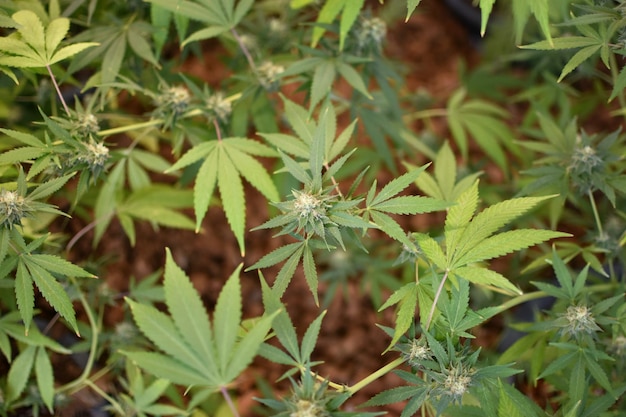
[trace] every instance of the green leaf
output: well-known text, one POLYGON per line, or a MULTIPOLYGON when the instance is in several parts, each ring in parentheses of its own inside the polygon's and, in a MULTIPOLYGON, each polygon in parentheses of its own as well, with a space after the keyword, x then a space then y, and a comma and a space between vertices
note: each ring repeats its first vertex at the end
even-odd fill
POLYGON ((393 197, 401 192, 414 182, 419 175, 429 166, 427 164, 419 168, 408 172, 394 179, 384 186, 382 190, 370 201, 368 202, 368 206, 373 207, 393 197))
POLYGON ((6 401, 10 403, 18 398, 24 390, 28 381, 33 365, 36 352, 38 348, 29 344, 13 361, 10 370, 9 370, 6 384, 6 401))
POLYGON ((306 242, 295 242, 280 247, 265 255, 259 260, 251 266, 246 269, 247 272, 253 269, 257 269, 266 268, 274 265, 288 258, 302 247, 306 242))
MULTIPOLYGON (((336 61, 336 67, 338 71, 341 75, 354 89, 358 91, 366 97, 370 99, 373 99, 372 95, 369 92, 361 76, 352 66, 340 61, 336 61)), ((356 0, 356 2, 360 0, 356 0)))
POLYGON ((558 82, 562 81, 564 77, 578 67, 581 63, 585 61, 597 52, 601 47, 601 45, 593 45, 591 46, 585 47, 578 51, 567 63, 564 67, 557 81, 558 82))
MULTIPOLYGON (((311 85, 310 102, 310 109, 312 110, 323 98, 329 94, 336 75, 336 63, 332 60, 325 60, 316 66, 313 76, 311 85)), ((332 1, 336 0, 329 0, 332 1)))
POLYGON ((407 14, 405 20, 406 21, 408 21, 411 16, 416 8, 420 4, 421 0, 407 0, 407 14))
POLYGON ((324 310, 308 327, 303 337, 301 345, 300 354, 300 360, 301 364, 310 363, 310 357, 317 343, 317 339, 321 328, 322 321, 326 314, 328 310, 324 310))
POLYGON ((82 277, 95 278, 97 277, 80 267, 56 255, 40 254, 29 254, 27 256, 28 264, 33 263, 48 271, 70 277, 82 277))
POLYGON ((214 340, 218 340, 217 335, 213 337, 207 313, 199 295, 183 271, 174 261, 169 249, 167 249, 164 279, 163 283, 165 295, 165 301, 173 321, 186 343, 193 349, 196 357, 205 362, 212 373, 219 369, 215 362, 215 353, 214 340))
POLYGON ((548 50, 555 50, 580 48, 597 45, 597 40, 592 38, 579 36, 569 36, 567 37, 552 39, 552 42, 546 40, 527 45, 520 46, 520 48, 525 49, 548 50))
MULTIPOLYGON (((193 369, 206 380, 217 380, 217 368, 214 361, 214 355, 203 357, 199 356, 194 349, 187 343, 171 318, 150 305, 141 304, 126 298, 126 302, 129 304, 133 318, 138 327, 145 336, 149 339, 160 349, 171 357, 180 362, 193 369)), ((210 328, 206 328, 205 332, 210 333, 210 328)), ((195 349, 201 349, 201 346, 195 346, 195 349)), ((145 369, 150 371, 150 367, 145 369)))
POLYGON ((447 202, 428 197, 414 196, 400 196, 385 201, 374 206, 376 210, 394 214, 412 214, 425 213, 442 210, 446 209, 449 205, 447 202))
POLYGON ((465 265, 503 256, 503 255, 524 249, 554 238, 571 236, 570 234, 546 230, 528 229, 521 229, 504 232, 481 241, 472 247, 455 261, 455 265, 465 265))
POLYGON ((303 267, 306 281, 310 290, 313 295, 316 305, 319 306, 318 293, 318 277, 314 259, 310 246, 307 244, 305 244, 303 254, 303 267))
MULTIPOLYGON (((468 224, 466 223, 461 235, 458 239, 458 243, 451 248, 454 252, 454 264, 461 257, 474 248, 484 240, 506 224, 530 210, 542 201, 554 197, 552 196, 546 196, 542 197, 524 197, 507 200, 495 204, 487 208, 481 212, 468 224)), ((453 206, 449 212, 449 216, 455 208, 459 206, 453 206)), ((448 237, 446 234, 446 243, 450 244, 448 237)), ((468 210, 465 214, 470 214, 468 210)), ((446 229, 447 227, 447 218, 446 220, 446 229)))
POLYGON ((245 199, 242 182, 236 167, 225 151, 223 145, 219 149, 217 181, 223 207, 227 219, 231 229, 235 235, 239 245, 241 256, 245 255, 244 233, 245 225, 245 199))
POLYGON ((208 381, 195 369, 186 364, 168 356, 162 354, 151 352, 137 352, 119 351, 124 355, 129 358, 132 362, 156 376, 183 386, 206 386, 208 381))
POLYGON ((476 181, 471 188, 462 193, 455 205, 450 208, 446 217, 444 230, 447 249, 447 254, 448 264, 452 259, 453 254, 456 249, 463 234, 476 210, 478 202, 478 181, 476 181))
POLYGON ((28 255, 24 255, 22 260, 28 269, 32 279, 37 286, 43 296, 48 302, 70 325, 76 334, 79 334, 75 314, 72 303, 63 287, 52 275, 52 274, 31 260, 28 255))
POLYGON ((454 269, 454 274, 473 283, 482 285, 493 286, 500 288, 514 295, 521 295, 522 291, 520 290, 502 275, 494 271, 484 268, 467 266, 454 269))
POLYGON ((389 216, 383 213, 373 210, 369 212, 373 220, 380 230, 381 230, 394 239, 406 245, 410 248, 414 246, 412 242, 408 238, 405 231, 401 227, 398 223, 389 216))
POLYGON ((44 403, 49 411, 52 412, 54 399, 54 378, 52 365, 50 361, 50 358, 44 347, 38 347, 34 366, 36 375, 37 385, 39 392, 44 403))
POLYGON ((226 383, 230 383, 236 378, 249 366, 271 328, 273 319, 280 313, 280 310, 263 317, 254 325, 236 346, 232 353, 232 359, 228 367, 225 372, 224 377, 226 383))
POLYGON ((494 3, 495 5, 495 0, 480 0, 481 18, 481 26, 480 30, 481 36, 484 36, 488 20, 493 8, 494 3))
POLYGON ((196 177, 196 181, 194 187, 194 209, 196 220, 196 233, 200 230, 202 222, 208 210, 209 205, 212 198, 217 180, 218 167, 217 163, 218 159, 218 152, 211 152, 207 157, 200 167, 196 177))
POLYGON ((231 275, 223 287, 218 298, 214 315, 214 326, 215 342, 217 349, 217 357, 221 374, 224 375, 229 364, 237 338, 238 330, 241 320, 242 309, 241 290, 239 276, 242 267, 241 263, 231 275))

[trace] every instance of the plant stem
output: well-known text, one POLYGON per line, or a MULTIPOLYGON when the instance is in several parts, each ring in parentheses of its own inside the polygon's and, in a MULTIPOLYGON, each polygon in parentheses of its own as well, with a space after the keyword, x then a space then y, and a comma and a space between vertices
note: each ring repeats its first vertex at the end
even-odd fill
POLYGON ((371 383, 399 366, 405 362, 404 358, 400 357, 382 367, 376 371, 350 387, 344 390, 348 392, 352 395, 367 385, 371 383))
POLYGON ((90 380, 88 379, 83 382, 99 395, 111 404, 112 407, 121 415, 126 415, 126 413, 119 403, 115 399, 110 396, 103 390, 90 380))
POLYGON ((428 118, 435 117, 444 117, 448 114, 446 109, 429 109, 427 110, 418 111, 405 115, 403 118, 406 120, 412 120, 428 118))
POLYGON ((54 86, 58 96, 61 102, 68 117, 70 117, 70 111, 66 103, 60 90, 59 86, 53 73, 50 66, 46 65, 49 74, 54 86))
POLYGON ((597 208, 591 190, 588 190, 588 198, 589 198, 596 224, 596 226, 598 230, 600 236, 604 236, 604 234, 601 222, 597 208))
POLYGON ((437 303, 446 282, 449 271, 447 269, 440 283, 434 298, 433 303, 426 322, 424 330, 428 330, 429 327, 433 318, 437 303))
POLYGON ((109 136, 115 134, 123 133, 129 131, 145 128, 159 125, 163 123, 163 119, 153 119, 148 121, 144 122, 121 126, 114 128, 104 130, 97 132, 98 136, 109 136))
MULTIPOLYGON (((91 330, 91 342, 88 359, 82 374, 76 379, 58 388, 57 392, 63 392, 85 383, 87 381, 92 369, 95 360, 98 343, 98 339, 99 329, 88 302, 82 292, 78 291, 79 300, 84 309, 88 319, 91 330)), ((76 285, 75 278, 69 278, 75 286, 76 285)))
POLYGON ((221 131, 219 125, 219 124, 216 118, 213 119, 213 124, 215 128, 217 136, 218 141, 221 142, 222 140, 221 131))
POLYGON ((257 74, 257 69, 253 59, 248 49, 243 41, 243 40, 236 30, 235 28, 231 29, 231 33, 235 39, 247 60, 249 65, 255 74, 257 74))
POLYGON ((228 405, 231 411, 235 417, 240 417, 238 412, 226 387, 222 386, 220 389, 221 393, 228 405))

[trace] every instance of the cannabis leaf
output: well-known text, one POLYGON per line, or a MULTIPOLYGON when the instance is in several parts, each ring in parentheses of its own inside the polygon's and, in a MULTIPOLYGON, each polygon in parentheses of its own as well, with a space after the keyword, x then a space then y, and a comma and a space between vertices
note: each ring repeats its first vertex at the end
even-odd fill
POLYGON ((270 176, 260 162, 256 160, 253 156, 274 156, 275 152, 267 146, 250 139, 232 137, 216 141, 204 142, 192 148, 179 159, 166 173, 183 168, 203 159, 197 174, 194 189, 194 208, 196 216, 196 232, 200 228, 207 211, 216 186, 219 191, 223 208, 230 226, 238 241, 242 256, 245 254, 244 238, 245 218, 245 199, 242 181, 242 176, 269 200, 275 201, 279 199, 278 192, 270 176))
POLYGON ((340 45, 338 50, 343 50, 346 38, 349 31, 356 21, 365 2, 364 0, 327 0, 320 11, 317 20, 318 25, 314 27, 312 39, 311 43, 314 48, 317 45, 326 30, 325 25, 331 24, 339 14, 341 14, 339 32, 340 45))
POLYGON ((181 0, 174 2, 167 0, 146 0, 149 2, 157 5, 178 15, 187 17, 187 18, 205 23, 206 27, 195 32, 182 42, 181 47, 191 42, 212 38, 220 35, 236 27, 253 5, 254 0, 241 0, 237 2, 234 0, 199 0, 193 1, 181 0))
POLYGON ((183 386, 200 386, 216 392, 232 383, 253 359, 269 330, 278 310, 257 320, 253 327, 247 329, 244 336, 240 336, 242 303, 239 276, 241 265, 231 274, 219 295, 212 323, 198 294, 184 272, 175 263, 168 248, 166 254, 166 261, 164 279, 165 302, 171 315, 164 314, 153 307, 126 298, 137 326, 163 353, 122 351, 129 359, 148 372, 158 377, 183 386))
POLYGON ((36 13, 29 10, 20 10, 11 16, 16 25, 17 32, 10 36, 0 38, 0 64, 15 67, 48 67, 85 49, 97 45, 97 43, 89 42, 77 43, 58 49, 61 42, 68 33, 70 22, 68 18, 60 17, 53 20, 45 28, 36 13))
POLYGON ((478 180, 473 185, 460 195, 455 204, 449 208, 445 223, 443 240, 439 241, 424 233, 413 233, 419 252, 419 256, 424 257, 433 269, 418 281, 407 284, 392 294, 380 310, 399 303, 395 331, 390 347, 408 330, 413 321, 418 297, 423 325, 427 330, 435 317, 437 303, 441 296, 448 279, 464 280, 510 294, 521 294, 520 290, 502 275, 481 265, 485 261, 541 243, 554 238, 570 236, 566 233, 546 230, 524 229, 513 230, 495 234, 498 230, 552 196, 516 198, 497 203, 475 215, 478 204, 478 180))

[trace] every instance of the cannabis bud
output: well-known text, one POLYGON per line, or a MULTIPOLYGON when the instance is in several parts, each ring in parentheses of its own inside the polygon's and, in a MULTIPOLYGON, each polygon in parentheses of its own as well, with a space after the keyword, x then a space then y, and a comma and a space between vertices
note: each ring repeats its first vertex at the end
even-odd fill
POLYGON ((602 330, 596 323, 589 308, 584 305, 578 305, 576 306, 569 306, 566 311, 557 321, 562 329, 562 331, 575 337, 581 336, 585 334, 591 334, 602 330))
POLYGON ((471 384, 473 371, 471 369, 467 369, 461 365, 456 366, 451 366, 447 371, 447 375, 443 383, 444 390, 451 396, 455 398, 459 398, 463 396, 471 384))
POLYGON ((164 90, 161 95, 157 96, 155 102, 157 106, 157 112, 161 114, 173 113, 175 116, 179 116, 188 108, 191 98, 187 89, 180 86, 176 86, 172 87, 169 87, 164 90))
POLYGON ((375 50, 380 50, 382 42, 385 38, 387 33, 387 25, 382 19, 375 17, 373 18, 365 18, 361 20, 361 23, 357 33, 357 42, 360 49, 371 48, 375 50))
POLYGON ((0 190, 0 223, 3 227, 11 229, 15 225, 21 225, 21 220, 30 210, 23 196, 19 195, 17 191, 9 191, 4 188, 0 190))
POLYGON ((72 132, 77 135, 81 137, 85 138, 98 133, 100 131, 100 127, 96 116, 90 113, 81 113, 83 114, 78 114, 77 118, 72 124, 72 132))
POLYGON ((275 64, 269 61, 266 61, 258 67, 259 80, 261 84, 266 90, 271 91, 275 91, 278 87, 278 81, 279 75, 283 73, 285 70, 284 66, 275 64))
POLYGON ((91 140, 85 144, 85 146, 83 151, 76 156, 76 162, 86 164, 89 170, 96 176, 100 174, 109 158, 109 149, 104 144, 91 140))
POLYGON ((409 343, 405 344, 401 350, 403 351, 403 355, 407 361, 409 365, 413 367, 417 367, 421 366, 421 361, 432 359, 432 354, 431 350, 423 340, 413 338, 409 343))
POLYGON ((214 117, 219 121, 226 122, 232 110, 232 106, 230 101, 225 98, 223 92, 216 92, 207 98, 205 104, 212 117, 214 117))

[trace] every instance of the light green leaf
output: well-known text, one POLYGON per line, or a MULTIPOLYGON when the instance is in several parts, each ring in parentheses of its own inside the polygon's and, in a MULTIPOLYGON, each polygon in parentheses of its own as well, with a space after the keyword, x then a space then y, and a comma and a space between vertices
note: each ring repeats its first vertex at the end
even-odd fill
POLYGON ((30 254, 28 255, 24 255, 28 261, 28 264, 33 263, 48 271, 70 277, 82 277, 95 278, 97 277, 80 267, 56 255, 40 254, 30 254))
MULTIPOLYGON (((553 196, 545 196, 543 197, 526 197, 510 199, 495 204, 487 208, 477 215, 465 228, 456 245, 447 250, 454 250, 454 258, 457 259, 462 256, 506 224, 525 213, 541 202, 553 196)), ((450 215, 456 206, 453 206, 450 210, 449 215, 450 215)), ((446 237, 447 244, 450 244, 447 235, 446 237)))
POLYGON ((193 33, 184 40, 181 44, 181 48, 183 48, 192 42, 196 42, 202 40, 210 39, 218 36, 226 32, 230 29, 228 26, 211 26, 199 30, 193 33))
POLYGON ((217 182, 224 211, 229 224, 239 244, 240 251, 242 258, 245 254, 244 234, 245 222, 245 200, 242 182, 238 172, 235 166, 225 151, 222 145, 219 150, 217 182))
POLYGON ((273 319, 281 312, 279 310, 267 315, 260 319, 235 347, 232 353, 232 360, 225 372, 224 377, 227 383, 231 382, 243 372, 253 360, 271 327, 273 319))
POLYGON ((239 359, 235 356, 232 356, 235 345, 240 324, 242 311, 241 288, 239 279, 242 263, 237 268, 230 276, 220 292, 217 302, 214 315, 214 336, 217 349, 217 357, 221 375, 226 375, 232 357, 235 362, 239 359))
POLYGON ((431 237, 426 234, 418 233, 413 233, 413 234, 419 247, 429 260, 442 270, 445 270, 447 265, 446 256, 438 243, 431 237))
POLYGON ((463 233, 473 216, 476 210, 478 202, 478 180, 473 185, 473 186, 461 194, 455 205, 450 208, 446 217, 445 225, 444 229, 447 249, 447 255, 448 263, 450 262, 463 233))
POLYGON ((19 397, 25 388, 29 378, 33 365, 37 347, 29 345, 13 360, 10 370, 9 370, 6 384, 6 401, 9 403, 19 398, 19 397))
POLYGON ((270 201, 277 201, 280 199, 279 194, 274 183, 262 164, 247 154, 235 148, 229 146, 225 144, 224 148, 238 170, 244 178, 270 201))
POLYGON ((428 197, 416 196, 400 196, 385 201, 374 206, 376 210, 394 214, 411 214, 426 213, 446 209, 449 205, 447 202, 428 197))
POLYGON ((309 157, 309 147, 305 145, 303 141, 293 136, 280 133, 258 133, 274 146, 282 151, 301 158, 305 159, 309 157))
POLYGON ((394 346, 403 335, 409 330, 410 326, 414 323, 418 297, 417 294, 418 290, 418 286, 414 284, 410 284, 407 292, 400 302, 399 308, 397 310, 397 316, 395 325, 394 334, 387 350, 394 346))
POLYGON ((218 387, 213 386, 195 369, 173 358, 162 354, 151 352, 135 352, 121 351, 121 353, 130 359, 134 363, 157 377, 162 378, 183 386, 211 386, 216 389, 218 387))
POLYGON ((170 168, 164 171, 167 173, 181 169, 192 164, 206 156, 210 154, 214 149, 217 145, 218 141, 211 141, 207 142, 203 142, 200 144, 195 146, 188 151, 175 162, 170 168))
POLYGON ((194 350, 199 358, 203 358, 211 370, 219 369, 214 362, 215 355, 214 342, 218 336, 212 337, 208 315, 204 307, 202 300, 190 281, 183 271, 175 262, 169 249, 166 249, 166 260, 164 278, 165 301, 172 318, 176 326, 189 346, 194 350))
MULTIPOLYGON (((324 24, 328 24, 332 23, 342 10, 347 2, 354 0, 327 0, 318 15, 317 23, 324 24)), ((314 27, 313 31, 312 42, 312 47, 315 47, 323 35, 325 31, 324 27, 320 25, 314 27)))
POLYGON ((218 163, 218 152, 211 152, 201 166, 197 174, 194 189, 194 209, 196 220, 196 233, 200 230, 202 222, 207 212, 217 181, 218 163))
POLYGON ((46 43, 44 30, 44 26, 38 16, 33 12, 29 10, 20 10, 12 15, 12 19, 19 24, 17 28, 23 40, 33 48, 41 58, 46 57, 46 43))
POLYGON ((548 230, 534 229, 521 229, 501 233, 481 241, 475 245, 470 247, 464 254, 459 257, 455 264, 460 266, 495 258, 532 246, 554 238, 571 236, 570 234, 548 230))
POLYGON ((406 232, 402 229, 398 223, 389 216, 383 213, 371 209, 370 214, 372 219, 381 230, 394 239, 406 245, 410 248, 415 245, 407 238, 406 232))
POLYGON ((32 279, 37 286, 43 296, 48 302, 70 325, 76 334, 79 334, 75 314, 72 303, 63 287, 51 274, 36 263, 30 260, 27 254, 21 259, 27 267, 30 273, 32 279))
POLYGON ((64 176, 63 176, 52 179, 40 185, 32 191, 28 196, 32 199, 41 199, 47 197, 51 195, 62 188, 75 174, 69 174, 64 176))
POLYGON ((42 399, 48 410, 52 413, 54 398, 54 378, 52 365, 50 361, 50 358, 44 347, 38 347, 35 359, 35 370, 38 389, 42 399))
POLYGON ((411 16, 416 8, 420 4, 421 0, 407 0, 407 14, 405 20, 406 21, 408 21, 411 16))
POLYGON ((489 17, 492 11, 495 0, 480 0, 481 18, 481 28, 480 30, 481 36, 484 36, 489 17))
POLYGON ((491 286, 495 286, 515 295, 521 295, 523 291, 521 291, 502 275, 494 271, 485 268, 466 266, 454 270, 454 274, 459 277, 467 280, 475 284, 491 286))
MULTIPOLYGON (((129 304, 133 318, 139 329, 160 349, 171 357, 180 362, 193 369, 206 380, 216 380, 218 370, 213 359, 215 355, 200 356, 194 349, 200 350, 203 346, 195 346, 193 349, 185 340, 171 318, 150 305, 141 304, 126 298, 126 302, 129 304)), ((210 328, 203 329, 210 338, 210 328)), ((150 371, 149 367, 146 370, 150 371)))
POLYGON ((304 248, 304 243, 299 241, 299 245, 280 270, 274 282, 272 289, 280 298, 283 295, 295 273, 297 267, 302 256, 304 248))

